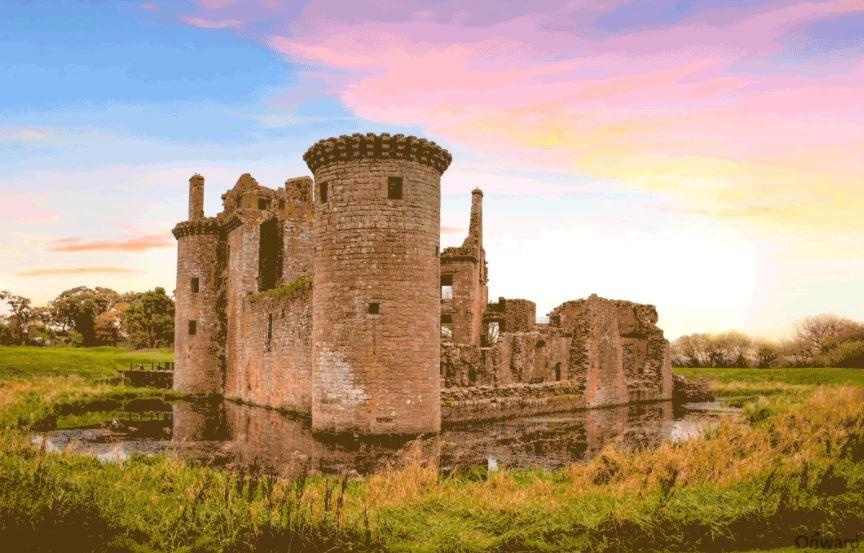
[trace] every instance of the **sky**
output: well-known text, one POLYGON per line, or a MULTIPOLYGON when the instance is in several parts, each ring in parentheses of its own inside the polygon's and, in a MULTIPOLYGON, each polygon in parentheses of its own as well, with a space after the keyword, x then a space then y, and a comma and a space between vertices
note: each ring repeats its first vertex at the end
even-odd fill
POLYGON ((0 287, 45 303, 64 290, 78 285, 107 286, 120 291, 175 287, 176 243, 169 230, 187 215, 187 178, 197 171, 206 177, 206 214, 220 211, 220 197, 245 171, 270 188, 309 172, 301 156, 316 139, 354 132, 403 132, 431 138, 452 152, 454 161, 442 178, 442 244, 459 245, 467 230, 471 188, 483 188, 485 244, 490 271, 490 295, 535 299, 540 315, 569 299, 598 295, 657 305, 666 336, 735 329, 767 337, 783 337, 803 316, 828 312, 864 320, 864 92, 864 0, 581 0, 291 1, 269 0, 1 0, 0 19, 0 287))

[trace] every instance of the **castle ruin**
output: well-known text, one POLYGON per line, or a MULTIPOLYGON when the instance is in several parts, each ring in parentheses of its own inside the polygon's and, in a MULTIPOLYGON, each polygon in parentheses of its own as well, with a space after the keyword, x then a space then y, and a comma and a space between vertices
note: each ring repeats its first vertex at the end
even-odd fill
POLYGON ((673 386, 668 344, 657 324, 655 307, 592 297, 563 303, 549 314, 549 323, 538 324, 533 301, 505 298, 489 304, 482 224, 483 191, 473 190, 468 235, 461 246, 440 251, 440 178, 451 162, 450 154, 432 141, 405 135, 357 134, 318 141, 303 156, 314 177, 291 178, 277 191, 260 185, 247 173, 222 197, 224 210, 214 217, 204 217, 204 178, 197 174, 189 180, 189 216, 172 230, 178 241, 174 389, 187 394, 212 395, 308 414, 314 431, 368 434, 415 434, 439 431, 442 424, 672 398, 673 386))

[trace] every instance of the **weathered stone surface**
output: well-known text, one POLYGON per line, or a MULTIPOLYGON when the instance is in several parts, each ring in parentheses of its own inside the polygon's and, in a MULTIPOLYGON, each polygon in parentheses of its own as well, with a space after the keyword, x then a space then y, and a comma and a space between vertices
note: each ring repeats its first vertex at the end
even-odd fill
POLYGON ((440 295, 438 247, 440 242, 440 167, 406 155, 375 155, 364 157, 363 152, 322 158, 317 144, 306 157, 315 173, 316 192, 314 238, 312 423, 315 430, 373 434, 434 432, 440 428, 440 295), (401 179, 401 199, 389 198, 390 179, 401 179))
POLYGON ((673 398, 676 402, 685 403, 706 402, 715 401, 715 396, 709 380, 705 379, 700 379, 692 380, 679 375, 673 375, 673 398))
POLYGON ((442 284, 446 281, 452 285, 452 294, 449 298, 442 295, 442 315, 451 321, 452 334, 446 341, 458 344, 482 345, 485 332, 484 321, 484 312, 488 303, 487 270, 482 231, 482 204, 483 194, 481 190, 475 188, 472 192, 471 214, 468 234, 461 247, 446 248, 440 256, 442 284))
POLYGON ((191 394, 216 394, 248 402, 310 414, 314 430, 376 434, 410 434, 438 431, 442 418, 458 421, 673 398, 669 345, 658 327, 654 306, 591 297, 562 304, 549 314, 549 324, 536 323, 536 306, 531 300, 500 298, 497 303, 488 304, 488 272, 483 242, 481 190, 472 191, 469 231, 461 246, 440 251, 440 177, 452 161, 449 153, 432 142, 407 135, 352 135, 318 141, 303 156, 315 176, 289 179, 281 189, 266 188, 246 173, 222 197, 224 210, 215 217, 204 217, 204 178, 195 174, 189 181, 189 219, 173 228, 178 242, 174 389, 191 394))

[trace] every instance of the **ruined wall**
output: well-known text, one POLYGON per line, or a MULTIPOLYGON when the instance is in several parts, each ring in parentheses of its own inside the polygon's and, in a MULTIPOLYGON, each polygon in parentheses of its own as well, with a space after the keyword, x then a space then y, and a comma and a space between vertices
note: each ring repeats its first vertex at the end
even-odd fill
POLYGON ((490 303, 487 307, 485 318, 486 322, 499 322, 499 332, 523 332, 532 330, 535 326, 536 322, 536 304, 530 300, 522 299, 510 299, 499 297, 498 303, 490 303))
POLYGON ((311 406, 311 293, 306 289, 288 295, 272 297, 264 294, 250 295, 245 299, 241 317, 240 332, 242 339, 238 341, 230 370, 236 384, 226 391, 226 397, 260 405, 291 410, 309 414, 311 406))
POLYGON ((442 299, 441 306, 442 315, 449 315, 451 332, 450 341, 456 344, 465 344, 480 345, 480 328, 474 324, 474 315, 477 311, 478 300, 476 291, 477 273, 477 261, 472 255, 461 255, 449 248, 441 256, 441 268, 442 282, 447 276, 452 284, 452 297, 448 299, 442 299))
POLYGON ((244 309, 246 297, 258 292, 257 276, 258 270, 259 215, 253 211, 247 212, 237 212, 228 228, 227 243, 228 254, 227 263, 227 307, 226 364, 226 376, 225 393, 226 397, 241 397, 249 391, 248 372, 243 369, 241 351, 247 328, 244 324, 244 309))
POLYGON ((382 135, 343 136, 318 142, 303 156, 315 176, 313 323, 313 378, 312 425, 317 431, 356 431, 369 434, 436 432, 440 426, 440 301, 438 249, 440 242, 440 176, 450 163, 450 154, 431 142, 413 137, 382 135), (392 179, 401 179, 401 199, 390 198, 392 179))
POLYGON ((486 347, 450 344, 442 346, 442 377, 445 388, 490 385, 494 386, 521 383, 533 383, 554 382, 564 380, 566 367, 568 362, 570 340, 565 337, 538 331, 507 333, 501 336, 496 344, 486 347))
MULTIPOLYGON (((459 421, 565 410, 572 408, 617 405, 641 401, 669 400, 672 396, 672 376, 667 342, 656 325, 657 313, 653 306, 604 299, 593 295, 586 300, 566 302, 550 313, 550 326, 532 325, 534 330, 502 333, 496 343, 488 348, 465 345, 445 345, 442 349, 441 373, 445 388, 444 420, 459 421)), ((511 321, 509 327, 525 325, 533 318, 533 303, 523 300, 501 300, 487 311, 487 320, 511 321)))
POLYGON ((219 227, 215 219, 199 219, 178 224, 173 231, 178 241, 178 257, 175 296, 175 330, 174 335, 175 371, 173 387, 180 392, 190 394, 221 394, 223 380, 219 360, 221 345, 218 341, 220 320, 217 305, 219 271, 216 253, 219 247, 219 227), (197 279, 197 292, 193 287, 193 279, 197 279))
POLYGON ((313 241, 313 228, 312 179, 308 177, 302 177, 286 180, 285 185, 285 200, 282 212, 283 228, 283 253, 282 282, 287 283, 303 277, 312 277, 313 271, 314 246, 313 241))
POLYGON ((617 300, 610 300, 593 295, 587 299, 567 302, 550 312, 550 325, 573 337, 569 370, 571 379, 584 371, 586 380, 586 399, 589 406, 618 404, 633 401, 647 401, 671 399, 672 389, 672 377, 668 343, 656 323, 658 319, 656 309, 652 306, 617 300))
POLYGON ((310 178, 289 179, 284 190, 276 191, 261 186, 248 174, 242 176, 235 187, 223 197, 225 210, 222 215, 227 233, 226 302, 227 319, 225 396, 252 403, 309 413, 311 405, 311 298, 307 289, 286 294, 277 293, 281 286, 298 278, 310 276, 312 251, 311 228, 310 178), (261 235, 276 228, 279 236, 261 235))
POLYGON ((442 314, 451 320, 452 335, 449 341, 456 344, 482 345, 485 332, 484 323, 484 314, 488 300, 488 292, 487 283, 488 277, 482 231, 482 202, 483 194, 480 189, 473 189, 472 194, 472 202, 468 236, 460 247, 446 248, 441 255, 442 287, 446 279, 452 283, 452 298, 442 298, 442 314))

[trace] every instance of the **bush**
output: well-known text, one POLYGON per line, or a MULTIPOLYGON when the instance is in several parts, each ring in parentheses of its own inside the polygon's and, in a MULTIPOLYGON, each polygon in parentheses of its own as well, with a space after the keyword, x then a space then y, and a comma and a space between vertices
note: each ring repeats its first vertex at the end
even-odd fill
POLYGON ((856 340, 842 343, 827 353, 817 356, 814 361, 817 366, 839 367, 850 368, 864 368, 864 341, 860 340, 856 340))
POLYGON ((0 323, 0 345, 14 345, 14 338, 13 333, 10 327, 6 324, 0 323))

